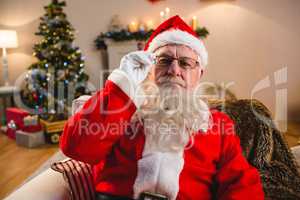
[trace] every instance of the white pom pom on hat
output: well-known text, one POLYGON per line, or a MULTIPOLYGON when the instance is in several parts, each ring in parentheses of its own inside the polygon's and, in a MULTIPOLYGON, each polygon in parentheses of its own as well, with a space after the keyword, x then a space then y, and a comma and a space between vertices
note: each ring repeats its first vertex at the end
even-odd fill
POLYGON ((185 45, 189 47, 195 51, 198 55, 200 59, 200 63, 204 69, 207 65, 208 61, 208 54, 203 42, 197 35, 195 31, 188 25, 177 15, 175 15, 165 21, 157 27, 150 37, 145 46, 144 51, 153 52, 158 48, 164 46, 168 44, 180 44, 185 45))

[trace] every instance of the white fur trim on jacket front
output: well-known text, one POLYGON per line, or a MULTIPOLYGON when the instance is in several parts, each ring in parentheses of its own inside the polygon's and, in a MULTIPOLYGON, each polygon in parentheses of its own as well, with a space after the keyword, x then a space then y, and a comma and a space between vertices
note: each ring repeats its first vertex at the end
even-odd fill
POLYGON ((169 152, 155 152, 144 155, 138 162, 138 171, 133 188, 134 192, 134 199, 138 199, 142 192, 150 192, 158 194, 167 196, 169 200, 175 200, 177 196, 179 189, 179 175, 183 168, 184 164, 184 160, 182 154, 173 153, 169 152))
POLYGON ((147 51, 152 52, 154 52, 157 48, 171 43, 176 44, 180 44, 188 46, 197 52, 197 53, 200 58, 200 62, 203 68, 207 65, 208 61, 208 54, 203 42, 201 39, 197 38, 189 33, 188 32, 177 29, 172 29, 163 32, 159 34, 151 41, 147 50, 147 51))

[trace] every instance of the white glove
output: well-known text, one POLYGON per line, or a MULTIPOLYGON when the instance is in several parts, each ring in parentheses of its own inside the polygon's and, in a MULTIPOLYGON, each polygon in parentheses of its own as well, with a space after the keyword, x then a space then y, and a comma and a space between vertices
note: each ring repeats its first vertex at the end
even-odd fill
POLYGON ((145 51, 134 51, 124 56, 121 60, 120 65, 120 69, 127 73, 132 79, 135 85, 138 85, 145 80, 150 70, 152 64, 154 64, 152 54, 145 51))
POLYGON ((148 52, 144 51, 135 51, 126 55, 122 58, 120 63, 120 67, 112 72, 108 78, 110 80, 120 87, 134 102, 137 108, 142 104, 144 100, 144 96, 143 92, 139 86, 147 77, 152 65, 154 64, 154 60, 152 54, 148 52))

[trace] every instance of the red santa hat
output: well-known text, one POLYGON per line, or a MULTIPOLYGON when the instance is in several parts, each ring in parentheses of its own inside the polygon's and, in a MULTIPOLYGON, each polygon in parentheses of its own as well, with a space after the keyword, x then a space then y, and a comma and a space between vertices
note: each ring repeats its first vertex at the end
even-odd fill
POLYGON ((160 25, 158 27, 152 34, 149 39, 145 46, 144 50, 152 53, 160 47, 169 44, 180 44, 185 45, 189 47, 195 51, 198 55, 200 64, 203 68, 206 67, 208 60, 208 54, 203 42, 198 36, 194 30, 188 25, 177 15, 168 19, 160 25))

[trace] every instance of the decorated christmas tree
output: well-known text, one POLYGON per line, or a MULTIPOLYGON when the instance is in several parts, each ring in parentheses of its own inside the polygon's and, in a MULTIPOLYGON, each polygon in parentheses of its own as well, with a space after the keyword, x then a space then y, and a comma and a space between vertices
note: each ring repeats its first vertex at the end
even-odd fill
POLYGON ((79 48, 74 46, 73 47, 74 35, 74 29, 67 19, 66 15, 63 11, 63 7, 67 4, 63 1, 53 0, 50 4, 44 7, 46 13, 40 18, 41 20, 38 32, 35 34, 43 37, 42 40, 33 47, 34 51, 33 55, 37 58, 37 62, 33 63, 29 68, 22 91, 22 98, 23 102, 26 106, 31 108, 43 119, 50 121, 66 119, 70 110, 71 103, 73 99, 81 95, 89 93, 87 86, 88 75, 84 74, 84 58, 79 48))

